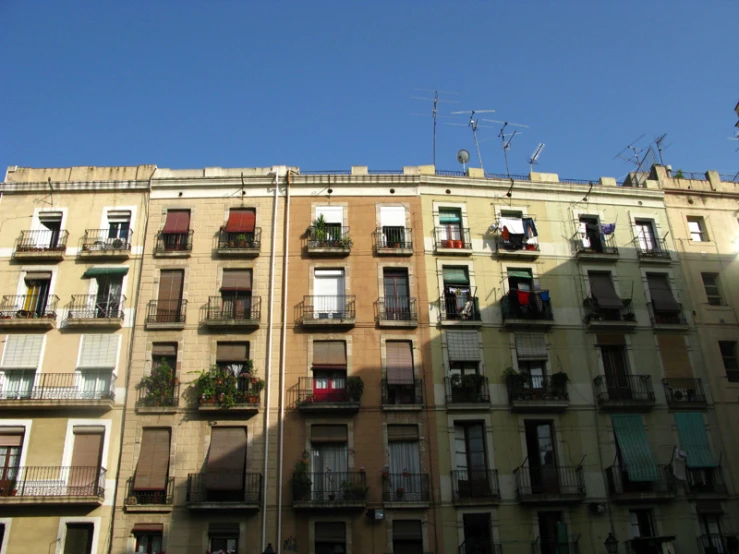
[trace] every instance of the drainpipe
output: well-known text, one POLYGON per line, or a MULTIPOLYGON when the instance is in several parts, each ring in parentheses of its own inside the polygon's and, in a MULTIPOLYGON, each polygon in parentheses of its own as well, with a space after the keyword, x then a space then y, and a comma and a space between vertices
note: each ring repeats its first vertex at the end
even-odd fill
POLYGON ((282 317, 281 340, 280 379, 279 418, 279 431, 278 494, 277 547, 277 553, 281 552, 282 497, 283 491, 284 429, 284 415, 286 340, 287 309, 289 246, 290 216, 290 170, 288 169, 286 176, 286 198, 284 220, 284 242, 282 288, 282 317))
POLYGON ((275 183, 273 206, 272 236, 271 245, 269 291, 268 325, 265 379, 265 392, 264 441, 264 473, 262 491, 263 504, 262 511, 261 552, 266 549, 267 498, 268 470, 270 397, 271 389, 270 382, 272 358, 273 322, 274 287, 277 214, 279 177, 279 169, 276 165, 274 169, 275 183))

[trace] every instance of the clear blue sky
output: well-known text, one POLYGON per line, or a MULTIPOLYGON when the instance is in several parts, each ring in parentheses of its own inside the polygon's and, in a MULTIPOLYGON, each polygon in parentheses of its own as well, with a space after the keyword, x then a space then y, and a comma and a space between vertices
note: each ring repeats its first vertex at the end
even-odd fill
MULTIPOLYGON (((409 115, 432 108, 430 102, 411 100, 415 88, 436 88, 458 92, 459 105, 443 105, 442 113, 457 109, 497 109, 493 117, 530 125, 514 142, 510 154, 512 173, 528 172, 527 159, 539 142, 547 143, 538 169, 576 178, 622 177, 630 167, 613 156, 643 132, 649 139, 668 132, 666 162, 686 171, 713 169, 732 174, 739 170, 739 142, 726 140, 735 133, 733 108, 739 98, 739 4, 736 0, 462 1, 276 1, 106 0, 75 1, 0 0, 0 17, 3 23, 0 150, 0 169, 10 165, 45 167, 77 165, 127 165, 150 163, 173 168, 297 165, 305 169, 340 169, 359 164, 382 170, 432 162, 431 119, 409 115)), ((438 168, 458 169, 455 152, 466 147, 476 158, 469 128, 439 125, 438 168)), ((487 172, 504 172, 503 157, 496 138, 481 143, 487 172)), ((480 138, 495 137, 498 129, 480 129, 480 138)))

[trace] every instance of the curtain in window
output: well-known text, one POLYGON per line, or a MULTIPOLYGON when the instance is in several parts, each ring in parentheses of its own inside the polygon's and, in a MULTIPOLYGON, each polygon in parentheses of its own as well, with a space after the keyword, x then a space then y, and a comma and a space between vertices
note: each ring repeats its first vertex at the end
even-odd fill
POLYGON ((401 487, 406 495, 418 494, 422 492, 421 485, 421 472, 418 442, 404 441, 398 442, 389 442, 389 448, 391 483, 391 490, 394 494, 401 487), (402 476, 406 472, 408 476, 402 476))
POLYGON ((339 444, 322 444, 313 446, 313 498, 316 500, 329 500, 328 495, 335 494, 341 490, 341 484, 346 478, 345 474, 348 470, 348 451, 346 443, 339 444))
POLYGON ((20 370, 16 371, 7 371, 5 374, 5 391, 4 398, 9 399, 26 398, 31 398, 32 394, 35 375, 35 371, 31 370, 20 370))

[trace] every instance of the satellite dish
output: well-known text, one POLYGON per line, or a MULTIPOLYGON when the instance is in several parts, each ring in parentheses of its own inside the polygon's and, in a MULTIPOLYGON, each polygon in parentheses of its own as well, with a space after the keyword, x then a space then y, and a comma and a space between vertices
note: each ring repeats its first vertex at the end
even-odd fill
POLYGON ((458 151, 457 155, 457 159, 459 163, 464 165, 465 164, 469 161, 470 157, 470 155, 468 151, 464 149, 462 149, 458 151))

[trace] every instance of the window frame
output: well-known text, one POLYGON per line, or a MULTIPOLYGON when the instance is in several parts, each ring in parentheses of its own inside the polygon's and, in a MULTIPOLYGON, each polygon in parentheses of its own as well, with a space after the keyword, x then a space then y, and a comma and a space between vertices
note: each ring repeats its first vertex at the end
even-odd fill
POLYGON ((718 341, 719 350, 727 377, 729 382, 739 382, 739 355, 737 351, 737 341, 725 340, 718 341), (724 349, 724 347, 731 348, 731 352, 727 354, 724 349), (727 359, 729 362, 729 366, 727 366, 727 359))
POLYGON ((135 541, 135 553, 137 554, 141 553, 148 554, 163 554, 164 552, 163 532, 159 531, 143 531, 134 533, 135 541), (149 540, 145 551, 139 550, 140 546, 141 537, 148 537, 149 540), (160 548, 159 550, 153 550, 152 546, 151 539, 157 537, 159 538, 160 548))
POLYGON ((719 284, 719 273, 713 272, 701 272, 701 278, 708 305, 713 306, 725 306, 721 293, 721 288, 719 284), (706 277, 713 280, 713 284, 706 283, 706 277), (709 294, 709 288, 715 289, 715 294, 709 294))
POLYGON ((704 217, 700 216, 686 216, 687 227, 691 242, 711 242, 707 230, 704 217), (698 225, 698 231, 691 229, 691 223, 698 225))

